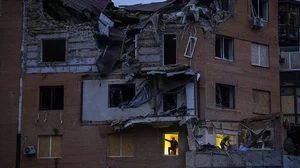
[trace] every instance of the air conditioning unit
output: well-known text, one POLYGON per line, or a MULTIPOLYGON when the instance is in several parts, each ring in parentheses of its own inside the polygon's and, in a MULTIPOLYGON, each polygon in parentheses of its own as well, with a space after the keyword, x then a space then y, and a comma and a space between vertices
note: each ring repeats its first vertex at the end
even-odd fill
POLYGON ((32 155, 36 153, 36 149, 35 151, 34 146, 26 146, 24 149, 24 154, 27 155, 32 155))
POLYGON ((264 27, 264 22, 263 18, 256 17, 252 17, 251 28, 260 28, 264 27))

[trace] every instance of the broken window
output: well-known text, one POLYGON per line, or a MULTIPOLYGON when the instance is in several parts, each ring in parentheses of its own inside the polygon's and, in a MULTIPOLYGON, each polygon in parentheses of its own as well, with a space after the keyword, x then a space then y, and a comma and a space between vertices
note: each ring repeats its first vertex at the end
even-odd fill
POLYGON ((251 0, 251 11, 252 17, 258 17, 264 19, 266 22, 268 19, 268 0, 251 0))
POLYGON ((268 46, 254 43, 252 43, 251 46, 251 53, 252 61, 252 65, 258 66, 269 67, 269 57, 268 50, 269 50, 268 46))
POLYGON ((186 47, 184 56, 190 58, 192 58, 194 53, 195 47, 197 42, 197 38, 192 36, 190 36, 189 39, 188 43, 186 47))
POLYGON ((299 9, 298 5, 289 5, 288 22, 289 28, 288 32, 289 30, 289 37, 292 38, 298 38, 299 36, 299 9))
POLYGON ((234 55, 234 49, 233 40, 234 42, 233 38, 217 35, 216 38, 216 42, 215 47, 216 57, 225 60, 231 60, 232 62, 234 55))
POLYGON ((108 156, 124 156, 122 157, 134 156, 135 149, 135 145, 134 136, 131 134, 124 134, 120 135, 112 134, 108 136, 108 156))
POLYGON ((42 61, 45 62, 63 62, 65 61, 66 49, 66 40, 64 39, 45 39, 43 40, 42 41, 42 56, 43 54, 42 61))
POLYGON ((62 86, 41 86, 40 89, 40 110, 62 110, 64 105, 64 87, 62 86))
POLYGON ((168 110, 172 111, 177 109, 177 97, 176 88, 174 91, 174 89, 168 93, 165 93, 163 96, 163 109, 164 111, 168 111, 168 110))
POLYGON ((235 105, 235 90, 234 86, 229 85, 217 84, 216 85, 216 106, 219 107, 225 108, 229 108, 233 109, 235 105))
MULTIPOLYGON (((216 146, 221 148, 220 144, 224 137, 225 138, 227 136, 229 136, 229 142, 231 145, 236 144, 235 141, 235 135, 223 134, 216 134, 216 145, 215 143, 216 146)), ((228 141, 226 143, 227 146, 229 146, 228 141)))
POLYGON ((127 104, 134 98, 135 94, 135 84, 114 84, 109 86, 109 107, 117 107, 122 104, 127 104))
POLYGON ((270 112, 270 92, 266 91, 257 90, 253 90, 253 97, 254 107, 253 111, 254 113, 263 114, 269 114, 270 112))
POLYGON ((49 135, 51 136, 41 135, 43 136, 38 136, 38 157, 41 158, 61 158, 62 156, 62 136, 58 135, 49 135))
POLYGON ((163 61, 164 65, 175 64, 176 64, 176 34, 164 34, 164 59, 163 61))
POLYGON ((165 133, 163 138, 164 138, 164 155, 171 155, 175 156, 179 155, 179 133, 177 132, 173 133, 165 133))

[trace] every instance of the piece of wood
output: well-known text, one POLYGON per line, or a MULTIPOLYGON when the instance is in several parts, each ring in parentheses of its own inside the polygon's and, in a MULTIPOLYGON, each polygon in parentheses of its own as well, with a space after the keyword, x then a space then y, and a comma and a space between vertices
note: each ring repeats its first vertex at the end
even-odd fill
POLYGON ((108 140, 109 138, 108 151, 108 156, 120 156, 120 135, 109 135, 108 140))
POLYGON ((50 136, 40 136, 38 137, 39 139, 39 143, 38 152, 39 150, 38 154, 40 154, 37 156, 42 157, 50 157, 50 136))
POLYGON ((122 135, 122 156, 134 156, 135 149, 134 136, 133 134, 125 134, 127 135, 122 135))
POLYGON ((62 157, 62 136, 52 136, 52 146, 51 157, 62 157))

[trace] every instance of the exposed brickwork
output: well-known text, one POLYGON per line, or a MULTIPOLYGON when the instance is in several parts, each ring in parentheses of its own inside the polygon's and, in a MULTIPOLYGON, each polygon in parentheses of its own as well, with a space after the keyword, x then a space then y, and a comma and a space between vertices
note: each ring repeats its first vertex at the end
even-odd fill
POLYGON ((1 136, 0 141, 0 163, 1 167, 11 168, 15 167, 16 145, 17 123, 18 106, 19 90, 19 82, 20 62, 21 48, 20 50, 21 42, 22 18, 22 1, 18 0, 4 1, 2 0, 2 6, 0 20, 0 87, 0 106, 1 110, 0 125, 0 132, 1 136))

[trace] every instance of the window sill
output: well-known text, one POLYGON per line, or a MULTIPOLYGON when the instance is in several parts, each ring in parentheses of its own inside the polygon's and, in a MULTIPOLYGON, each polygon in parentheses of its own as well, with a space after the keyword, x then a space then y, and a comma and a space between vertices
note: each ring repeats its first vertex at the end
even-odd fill
POLYGON ((134 158, 136 156, 108 156, 106 157, 115 158, 134 158))
POLYGON ((63 109, 56 109, 42 110, 40 108, 39 112, 59 112, 65 110, 63 109))
POLYGON ((37 157, 37 159, 44 160, 57 159, 62 159, 62 157, 37 157))
POLYGON ((171 157, 179 157, 179 155, 164 155, 162 156, 171 157))
POLYGON ((231 59, 233 60, 220 58, 219 57, 215 57, 215 59, 222 60, 230 62, 233 62, 235 60, 231 59))
POLYGON ((270 69, 270 66, 264 66, 260 65, 250 64, 254 67, 262 68, 269 69, 270 69))
POLYGON ((217 107, 207 107, 205 108, 215 110, 227 112, 239 113, 241 112, 236 110, 238 109, 225 108, 217 107))

